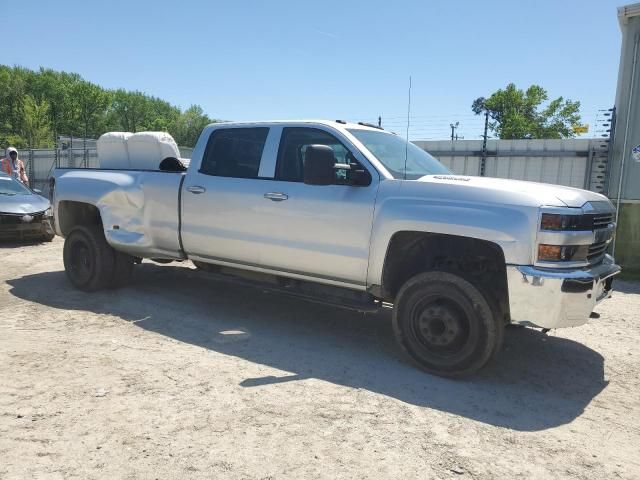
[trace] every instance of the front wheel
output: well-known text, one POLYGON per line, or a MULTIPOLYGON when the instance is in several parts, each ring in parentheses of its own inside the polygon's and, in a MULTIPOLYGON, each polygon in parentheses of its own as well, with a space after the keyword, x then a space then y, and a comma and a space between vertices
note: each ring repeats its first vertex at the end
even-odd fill
POLYGON ((393 326, 396 339, 416 364, 429 373, 449 377, 459 377, 473 373, 485 365, 493 354, 500 340, 502 326, 495 318, 489 304, 481 292, 472 284, 460 276, 450 273, 437 271, 419 274, 407 281, 400 290, 396 298, 393 315, 393 326))

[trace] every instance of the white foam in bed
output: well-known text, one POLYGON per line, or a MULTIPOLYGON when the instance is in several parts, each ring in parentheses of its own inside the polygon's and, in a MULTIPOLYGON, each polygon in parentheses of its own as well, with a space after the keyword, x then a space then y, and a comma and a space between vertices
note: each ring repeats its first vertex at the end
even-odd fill
POLYGON ((97 142, 97 149, 99 164, 101 168, 127 169, 130 168, 129 157, 127 147, 127 139, 133 134, 128 132, 109 132, 101 135, 97 142))
POLYGON ((141 132, 133 134, 128 132, 108 132, 99 138, 97 144, 99 163, 101 168, 125 169, 158 170, 160 163, 164 158, 171 157, 180 158, 179 150, 172 136, 164 132, 141 132))

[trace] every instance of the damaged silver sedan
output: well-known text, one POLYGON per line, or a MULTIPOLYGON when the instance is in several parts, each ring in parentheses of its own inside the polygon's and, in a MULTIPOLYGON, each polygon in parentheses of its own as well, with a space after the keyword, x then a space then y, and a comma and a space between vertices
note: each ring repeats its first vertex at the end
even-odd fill
POLYGON ((53 228, 52 209, 49 201, 17 180, 5 174, 0 173, 0 240, 21 240, 25 239, 51 241, 55 235, 53 228))

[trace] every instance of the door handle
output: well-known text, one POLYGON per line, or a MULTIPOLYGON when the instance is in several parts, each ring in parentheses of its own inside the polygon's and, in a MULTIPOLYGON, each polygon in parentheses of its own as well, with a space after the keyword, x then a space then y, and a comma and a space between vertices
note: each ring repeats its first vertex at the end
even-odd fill
POLYGON ((205 188, 201 186, 193 185, 193 186, 186 187, 188 191, 194 194, 200 194, 206 192, 206 188, 205 188))
POLYGON ((264 194, 264 198, 267 199, 278 202, 283 201, 288 199, 288 195, 278 192, 269 192, 264 194))

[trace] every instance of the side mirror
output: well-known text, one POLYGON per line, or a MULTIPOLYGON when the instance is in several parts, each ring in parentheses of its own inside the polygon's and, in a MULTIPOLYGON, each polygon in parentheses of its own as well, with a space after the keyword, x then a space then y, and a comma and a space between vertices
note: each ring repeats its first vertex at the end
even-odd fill
POLYGON ((348 162, 346 170, 346 173, 349 185, 358 186, 367 186, 371 184, 372 180, 370 173, 363 167, 358 163, 356 159, 351 152, 349 152, 346 159, 348 162))
POLYGON ((311 145, 306 148, 304 167, 304 183, 310 185, 329 185, 334 184, 336 179, 334 166, 336 162, 335 156, 332 148, 325 145, 311 145))

